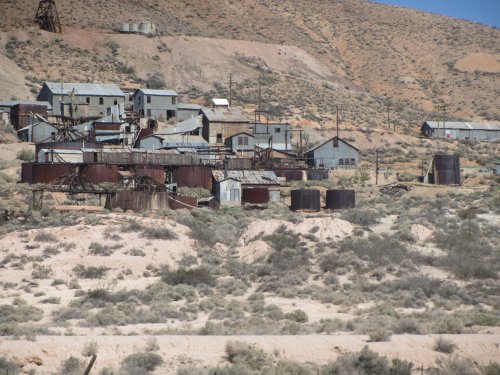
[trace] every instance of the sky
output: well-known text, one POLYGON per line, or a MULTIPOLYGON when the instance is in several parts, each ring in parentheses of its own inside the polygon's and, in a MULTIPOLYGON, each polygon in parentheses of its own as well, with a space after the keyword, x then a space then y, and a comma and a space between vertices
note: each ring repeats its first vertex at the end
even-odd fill
POLYGON ((375 2, 411 8, 430 12, 480 23, 500 28, 500 0, 371 0, 375 2))

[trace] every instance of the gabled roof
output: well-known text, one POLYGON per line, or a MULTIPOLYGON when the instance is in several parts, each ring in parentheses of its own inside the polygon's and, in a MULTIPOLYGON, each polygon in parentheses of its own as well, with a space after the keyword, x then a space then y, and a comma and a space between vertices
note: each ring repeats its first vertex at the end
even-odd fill
POLYGON ((172 128, 166 128, 158 131, 156 134, 175 134, 186 133, 194 131, 202 127, 203 126, 202 121, 202 116, 200 115, 198 116, 189 118, 183 121, 178 123, 172 128))
POLYGON ((212 122, 228 122, 249 123, 250 121, 244 113, 240 109, 234 108, 228 108, 219 107, 215 108, 202 108, 201 110, 208 120, 212 122))
POLYGON ((212 174, 216 182, 224 181, 224 179, 231 178, 235 179, 246 185, 278 185, 280 184, 275 173, 271 171, 250 171, 246 170, 242 171, 238 170, 231 170, 227 171, 227 178, 225 178, 225 172, 222 170, 213 170, 212 174))
MULTIPOLYGON (((307 153, 311 152, 321 147, 329 142, 331 142, 335 139, 337 139, 337 137, 336 136, 332 138, 331 138, 305 152, 307 153)), ((346 141, 340 138, 338 138, 339 141, 342 142, 357 151, 359 151, 360 150, 346 141)))
POLYGON ((485 130, 500 131, 500 123, 487 123, 469 122, 465 122, 445 121, 447 122, 439 121, 441 122, 433 121, 426 121, 423 126, 427 125, 433 129, 443 128, 447 129, 468 130, 485 130))
POLYGON ((75 95, 82 96, 119 96, 124 97, 125 95, 119 87, 115 84, 87 83, 69 83, 63 82, 63 85, 59 82, 45 82, 44 84, 53 94, 60 95, 68 95, 74 90, 75 95))
POLYGON ((172 90, 164 90, 146 89, 142 88, 136 90, 136 94, 139 91, 143 92, 145 95, 160 96, 178 96, 178 94, 176 91, 172 90))
POLYGON ((231 138, 237 137, 243 135, 245 135, 253 138, 254 136, 254 135, 247 132, 241 132, 239 133, 238 133, 226 138, 226 140, 233 139, 231 138))

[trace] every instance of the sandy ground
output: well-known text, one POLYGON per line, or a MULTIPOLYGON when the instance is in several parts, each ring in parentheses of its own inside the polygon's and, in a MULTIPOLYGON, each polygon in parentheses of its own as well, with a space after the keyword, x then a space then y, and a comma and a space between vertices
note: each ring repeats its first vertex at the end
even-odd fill
MULTIPOLYGON (((224 349, 227 342, 233 340, 254 343, 269 353, 280 353, 278 357, 301 362, 312 362, 320 365, 336 359, 339 355, 351 351, 360 351, 366 344, 371 349, 390 358, 403 358, 414 362, 417 367, 423 366, 426 368, 435 365, 436 359, 448 357, 433 350, 436 336, 393 335, 390 342, 371 343, 366 336, 338 335, 280 336, 155 336, 160 348, 158 352, 165 360, 165 364, 155 372, 159 374, 175 374, 177 368, 190 364, 198 366, 213 366, 223 363, 224 349)), ((98 370, 107 366, 117 367, 122 359, 131 352, 131 347, 136 351, 144 350, 149 336, 96 336, 90 337, 74 336, 70 337, 58 336, 38 336, 36 341, 12 340, 4 339, 0 341, 0 351, 20 364, 25 364, 24 370, 36 369, 38 374, 47 374, 58 369, 62 360, 72 355, 80 358, 84 344, 90 341, 95 341, 99 344, 97 360, 94 368, 98 370), (30 362, 43 362, 40 366, 30 362)), ((443 335, 457 345, 456 352, 478 364, 486 364, 492 361, 500 361, 500 333, 494 334, 443 335)))
POLYGON ((500 73, 500 54, 478 53, 471 53, 460 59, 456 63, 454 67, 460 70, 469 72, 473 72, 477 71, 491 73, 500 73))

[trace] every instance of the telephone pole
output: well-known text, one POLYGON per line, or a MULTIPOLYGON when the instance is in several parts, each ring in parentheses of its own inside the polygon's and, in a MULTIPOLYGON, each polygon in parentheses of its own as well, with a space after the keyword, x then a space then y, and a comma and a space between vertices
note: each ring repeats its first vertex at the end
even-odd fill
POLYGON ((391 107, 390 102, 388 98, 386 105, 387 107, 387 117, 388 129, 390 132, 390 105, 391 107))
POLYGON ((376 172, 375 170, 376 174, 376 185, 378 185, 378 181, 379 167, 379 152, 380 151, 376 150, 376 172))
POLYGON ((229 103, 230 107, 232 103, 232 83, 233 83, 232 79, 232 75, 230 72, 229 81, 229 103))
POLYGON ((339 137, 339 107, 340 106, 336 105, 336 134, 338 140, 339 137))
POLYGON ((259 124, 261 121, 261 86, 261 76, 259 73, 258 84, 258 114, 259 124))

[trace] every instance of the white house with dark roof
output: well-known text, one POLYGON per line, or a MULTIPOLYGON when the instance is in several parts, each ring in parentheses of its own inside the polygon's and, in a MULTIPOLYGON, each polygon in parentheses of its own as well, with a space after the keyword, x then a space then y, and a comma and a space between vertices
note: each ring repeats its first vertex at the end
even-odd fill
POLYGON ((125 95, 117 85, 113 84, 87 83, 45 82, 42 87, 36 100, 49 102, 52 106, 52 114, 58 116, 64 116, 77 118, 96 117, 100 117, 105 116, 108 108, 119 104, 123 106, 125 101, 125 95))
POLYGON ((311 149, 305 153, 306 162, 312 167, 316 168, 333 169, 355 169, 358 167, 359 159, 359 150, 355 147, 339 137, 334 137, 311 149))
POLYGON ((170 90, 139 89, 135 91, 133 98, 133 111, 143 117, 148 117, 157 120, 167 120, 176 117, 177 107, 177 100, 178 96, 177 92, 170 90))

